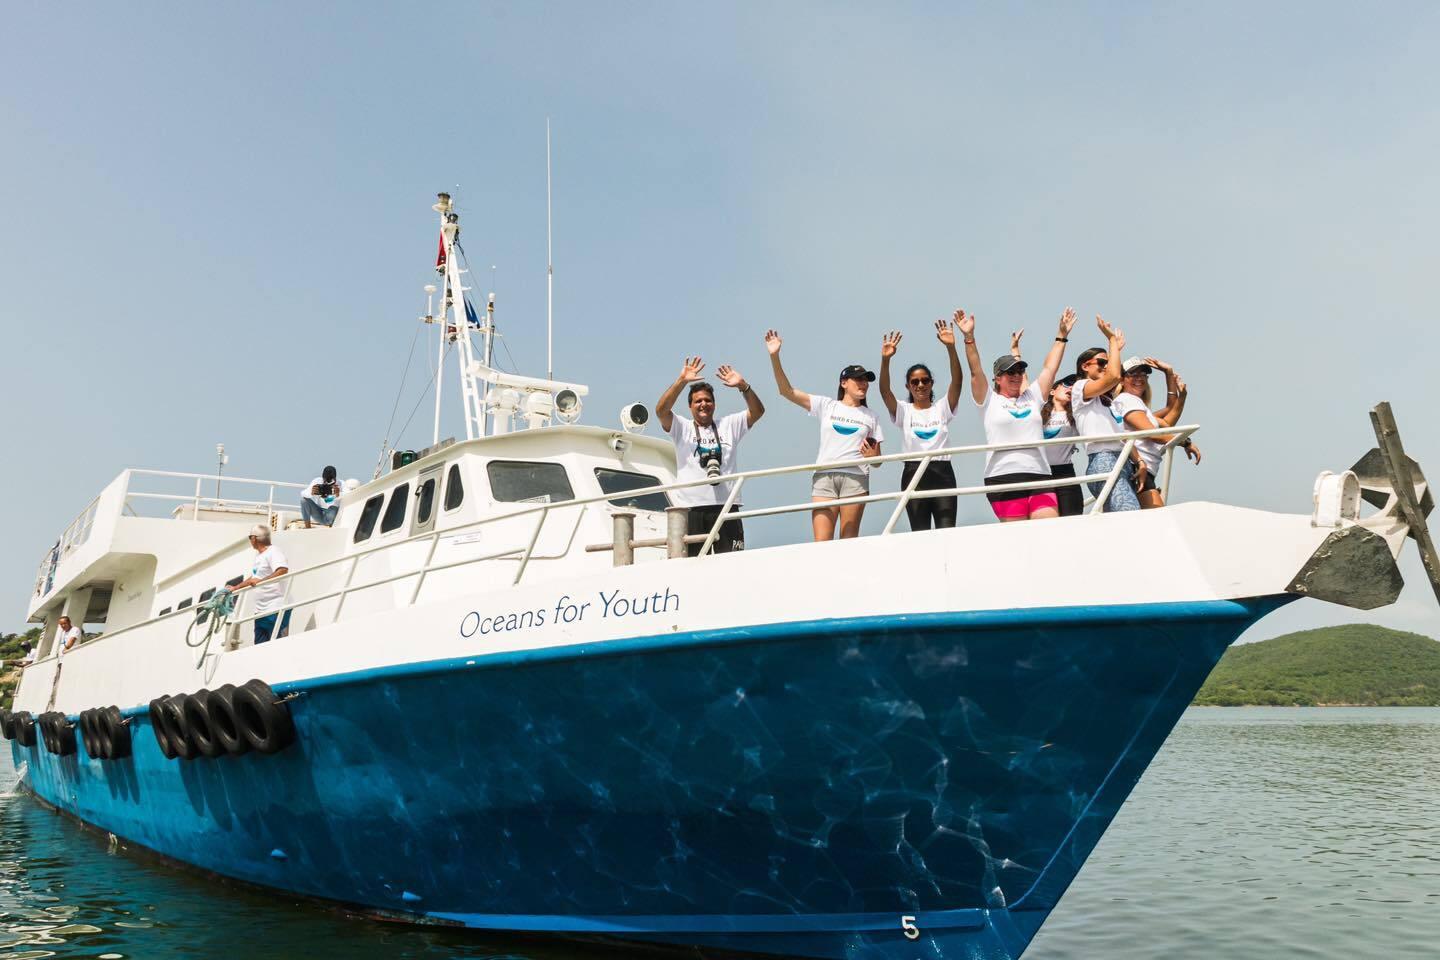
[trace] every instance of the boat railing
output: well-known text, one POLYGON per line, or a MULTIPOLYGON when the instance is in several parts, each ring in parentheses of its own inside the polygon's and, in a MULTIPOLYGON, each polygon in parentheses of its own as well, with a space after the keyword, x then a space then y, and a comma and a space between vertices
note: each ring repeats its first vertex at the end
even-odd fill
MULTIPOLYGON (((239 627, 279 611, 336 600, 330 622, 339 622, 348 599, 357 593, 415 578, 402 607, 414 604, 430 574, 465 566, 501 560, 517 561, 511 584, 518 586, 533 562, 569 558, 588 509, 685 489, 712 485, 709 479, 664 484, 556 502, 532 505, 359 550, 266 581, 283 587, 283 594, 263 611, 254 610, 254 587, 237 591, 237 603, 227 622, 232 639, 238 638, 239 627), (441 542, 484 527, 527 517, 535 518, 523 545, 437 562, 436 553, 441 542), (356 582, 357 571, 366 559, 387 551, 404 556, 404 548, 419 546, 424 560, 382 576, 356 582), (545 556, 535 553, 543 531, 552 514, 569 510, 578 511, 563 548, 545 556), (312 594, 291 595, 297 580, 343 566, 343 582, 312 594)), ((686 542, 702 542, 701 556, 711 553, 722 525, 728 520, 765 517, 812 511, 816 505, 811 501, 747 510, 735 509, 741 488, 748 481, 847 467, 914 460, 926 464, 942 458, 1047 446, 1124 441, 1115 465, 1107 473, 1010 484, 919 490, 917 486, 922 470, 901 490, 826 501, 827 508, 853 503, 896 502, 880 535, 891 535, 908 502, 916 499, 1062 487, 1098 483, 1103 486, 1088 508, 1091 513, 1100 512, 1138 440, 1166 436, 1160 485, 1168 500, 1174 451, 1200 427, 1188 425, 1118 434, 1058 438, 1036 442, 954 446, 924 454, 900 453, 855 460, 810 463, 744 471, 724 476, 732 490, 706 536, 686 537, 686 542)), ((629 562, 635 548, 666 548, 667 540, 632 540, 624 521, 635 514, 621 508, 615 528, 623 534, 613 542, 585 546, 585 551, 615 550, 617 566, 629 562)), ((101 639, 108 640, 166 619, 196 615, 196 609, 186 607, 108 633, 101 639)), ((300 487, 304 485, 275 483, 275 487, 300 487)), ((194 478, 194 474, 162 474, 194 478)))
POLYGON ((232 476, 140 469, 129 470, 126 486, 122 492, 123 510, 134 516, 145 515, 151 505, 168 507, 167 513, 173 514, 177 509, 190 508, 192 519, 198 519, 202 510, 264 514, 267 519, 276 516, 277 497, 291 491, 299 492, 306 488, 307 484, 232 476), (232 489, 231 495, 224 495, 227 487, 232 489), (238 486, 240 495, 233 495, 238 486))

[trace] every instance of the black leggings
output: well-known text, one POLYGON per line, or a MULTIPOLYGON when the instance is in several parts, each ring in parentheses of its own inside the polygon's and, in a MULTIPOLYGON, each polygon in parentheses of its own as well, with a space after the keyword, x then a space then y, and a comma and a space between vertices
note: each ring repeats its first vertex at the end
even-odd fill
MULTIPOLYGON (((957 500, 955 496, 913 499, 906 504, 906 511, 912 531, 951 528, 956 526, 957 500)), ((952 466, 948 461, 932 460, 926 468, 916 491, 955 488, 956 481, 952 466)), ((918 461, 906 461, 903 468, 901 482, 902 489, 908 487, 919 465, 918 461)))
MULTIPOLYGON (((731 519, 722 524, 711 549, 711 553, 725 553, 744 550, 744 536, 742 520, 731 519)), ((687 535, 708 535, 723 507, 718 505, 712 505, 691 507, 688 513, 687 535)), ((687 547, 687 554, 691 557, 699 556, 703 543, 689 543, 687 547)), ((738 503, 733 509, 739 509, 738 503)))
MULTIPOLYGON (((1062 487, 1057 487, 1054 491, 1057 497, 1060 516, 1077 516, 1084 513, 1084 495, 1079 485, 1070 485, 1062 487)), ((1073 464, 1068 463, 1058 465, 1054 464, 1050 465, 1051 476, 1055 478, 1074 478, 1076 474, 1073 464)))

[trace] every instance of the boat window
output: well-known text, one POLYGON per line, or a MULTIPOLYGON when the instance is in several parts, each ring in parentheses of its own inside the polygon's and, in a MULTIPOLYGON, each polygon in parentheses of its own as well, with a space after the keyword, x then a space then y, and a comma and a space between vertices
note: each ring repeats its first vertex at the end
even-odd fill
POLYGON ((418 502, 417 506, 416 523, 422 525, 429 521, 433 508, 435 497, 436 479, 433 477, 428 479, 422 484, 417 492, 418 502))
MULTIPOLYGON (((596 468, 595 473, 602 491, 607 494, 618 493, 650 487, 659 486, 662 482, 659 478, 641 473, 622 471, 604 468, 596 468)), ((610 498, 609 502, 619 506, 650 510, 662 511, 671 505, 667 495, 663 491, 638 496, 610 498)))
POLYGON ((409 482, 398 485, 392 492, 382 520, 380 530, 382 534, 395 530, 403 524, 408 506, 409 490, 409 482))
POLYGON ((364 505, 356 527, 352 542, 358 543, 369 538, 374 529, 376 521, 379 516, 384 497, 380 494, 370 498, 364 505))
POLYGON ((226 581, 225 586, 232 588, 236 587, 239 584, 246 578, 243 574, 242 575, 238 575, 226 581))
POLYGON ((156 617, 163 617, 167 615, 172 612, 172 607, 166 607, 159 611, 156 617))
POLYGON ((176 606, 177 610, 188 608, 193 604, 193 598, 186 598, 178 603, 176 606))
POLYGON ((444 509, 448 511, 456 509, 462 504, 464 496, 463 482, 461 476, 459 463, 452 465, 448 472, 445 491, 444 504, 444 509))
POLYGON ((487 464, 487 470, 494 500, 503 502, 535 503, 539 504, 559 502, 574 499, 574 494, 563 464, 549 462, 493 461, 487 464))

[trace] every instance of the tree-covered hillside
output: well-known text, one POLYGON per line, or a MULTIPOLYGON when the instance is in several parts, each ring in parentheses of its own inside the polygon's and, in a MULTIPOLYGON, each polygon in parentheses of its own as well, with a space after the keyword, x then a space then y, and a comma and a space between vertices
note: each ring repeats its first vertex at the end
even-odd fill
POLYGON ((25 654, 21 645, 22 641, 27 641, 33 645, 38 642, 40 627, 35 627, 23 634, 0 634, 0 662, 5 665, 0 667, 0 708, 9 708, 19 679, 19 670, 11 668, 10 663, 24 659, 25 654))
POLYGON ((1440 706, 1440 643, 1421 635, 1365 624, 1323 628, 1294 633, 1255 643, 1230 647, 1193 701, 1198 705, 1228 706, 1249 705, 1329 705, 1440 706))

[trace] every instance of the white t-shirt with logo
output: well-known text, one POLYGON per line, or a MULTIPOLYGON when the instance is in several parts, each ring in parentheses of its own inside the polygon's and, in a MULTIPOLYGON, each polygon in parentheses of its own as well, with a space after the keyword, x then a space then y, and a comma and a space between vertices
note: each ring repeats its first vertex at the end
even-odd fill
MULTIPOLYGON (((1149 408, 1145 405, 1143 398, 1129 393, 1123 393, 1114 399, 1111 409, 1121 418, 1121 430, 1127 431, 1131 429, 1123 420, 1132 412, 1142 412, 1148 424, 1145 429, 1158 429, 1160 425, 1149 408)), ((1149 439, 1138 439, 1136 443, 1136 450, 1146 465, 1151 476, 1158 476, 1164 445, 1149 439)))
MULTIPOLYGON (((1123 418, 1112 404, 1106 405, 1104 395, 1098 394, 1088 399, 1084 397, 1083 382, 1077 382, 1071 390, 1071 406, 1079 435, 1086 436, 1113 434, 1123 431, 1123 418)), ((1120 452, 1123 448, 1123 440, 1091 442, 1087 444, 1086 454, 1091 455, 1106 451, 1120 452)))
MULTIPOLYGON (((264 551, 256 554, 251 571, 251 577, 261 579, 272 576, 279 568, 289 568, 288 560, 277 546, 272 545, 264 551)), ((282 582, 269 582, 252 587, 255 592, 255 612, 262 614, 278 609, 285 594, 286 584, 282 582)))
POLYGON ((72 626, 68 631, 57 626, 56 641, 56 653, 57 657, 63 657, 66 651, 66 644, 73 639, 77 648, 83 637, 81 629, 77 626, 72 626))
MULTIPOLYGON (((817 462, 825 463, 839 460, 861 459, 860 446, 867 438, 879 443, 884 440, 879 421, 868 407, 853 407, 836 400, 811 394, 809 415, 820 419, 820 440, 817 462)), ((831 470, 863 475, 868 473, 868 465, 861 464, 853 467, 836 467, 831 470)))
POLYGON ((924 409, 918 409, 912 402, 897 400, 895 415, 890 418, 901 433, 901 453, 923 453, 944 448, 949 445, 948 427, 955 414, 948 404, 948 394, 924 409))
MULTIPOLYGON (((1064 410, 1057 406, 1052 409, 1043 431, 1045 440, 1077 436, 1077 430, 1064 410)), ((1070 465, 1078 445, 1072 444, 1054 444, 1043 448, 1048 463, 1052 466, 1070 465)))
MULTIPOLYGON (((732 474, 738 471, 738 442, 749 432, 749 412, 739 412, 730 414, 715 421, 713 427, 697 427, 691 419, 673 413, 669 436, 675 447, 677 467, 676 482, 687 482, 706 479, 706 473, 697 454, 697 445, 710 448, 719 440, 722 474, 732 474)), ((721 481, 717 483, 671 491, 670 496, 675 505, 688 507, 722 505, 729 495, 733 481, 721 481)))
MULTIPOLYGON (((992 385, 987 391, 985 400, 977 405, 982 418, 987 444, 1007 444, 1027 441, 1036 442, 1044 438, 1041 411, 1044 401, 1039 382, 1031 383, 1016 399, 1002 396, 992 385)), ((1018 473, 1050 475, 1049 465, 1039 446, 988 452, 984 477, 1018 473)))
MULTIPOLYGON (((338 503, 339 497, 334 495, 328 496, 315 495, 311 492, 315 486, 326 483, 322 477, 315 477, 306 489, 303 498, 311 501, 322 508, 328 508, 338 503)), ((335 489, 339 489, 338 479, 334 485, 335 489)))

